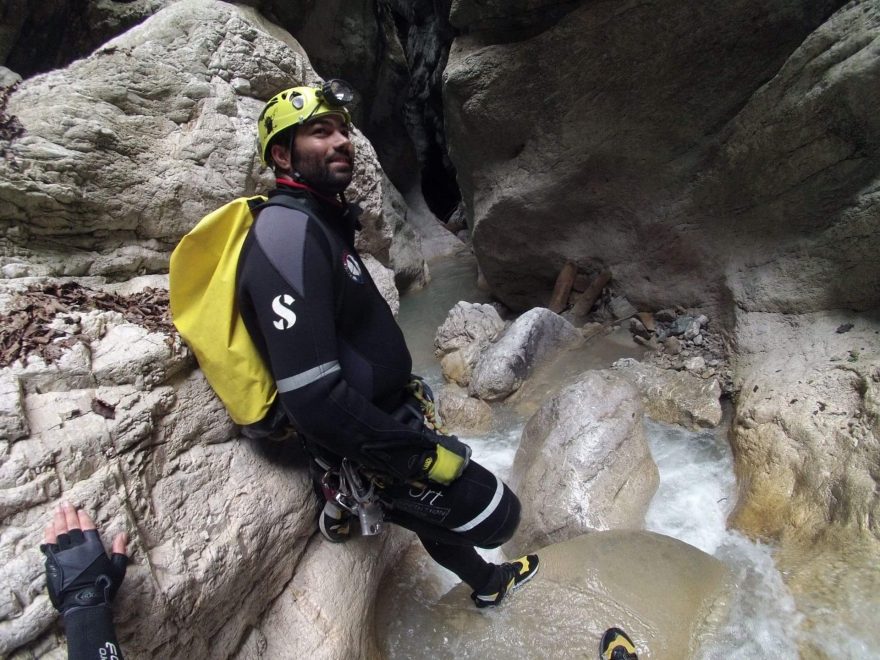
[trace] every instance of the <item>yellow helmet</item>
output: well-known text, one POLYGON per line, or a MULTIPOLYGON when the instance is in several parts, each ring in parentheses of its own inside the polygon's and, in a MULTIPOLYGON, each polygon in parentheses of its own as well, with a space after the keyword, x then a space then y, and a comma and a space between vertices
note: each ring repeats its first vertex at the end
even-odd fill
POLYGON ((280 132, 292 126, 303 124, 311 119, 330 114, 338 114, 347 125, 351 125, 351 118, 345 104, 351 102, 354 90, 346 83, 338 79, 330 79, 320 87, 296 87, 283 90, 271 98, 264 107, 258 119, 259 152, 263 166, 268 163, 268 151, 271 140, 280 132))

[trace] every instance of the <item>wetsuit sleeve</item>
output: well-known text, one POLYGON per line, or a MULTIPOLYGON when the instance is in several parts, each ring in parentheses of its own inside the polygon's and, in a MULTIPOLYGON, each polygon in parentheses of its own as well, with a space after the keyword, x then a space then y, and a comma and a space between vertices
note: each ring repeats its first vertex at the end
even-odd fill
POLYGON ((116 635, 112 619, 112 611, 108 605, 98 606, 74 609, 64 615, 64 624, 67 640, 69 660, 122 660, 123 656, 116 635))
MULTIPOLYGON (((419 431, 406 426, 376 406, 347 381, 341 366, 337 342, 335 281, 330 248, 320 229, 310 220, 292 223, 288 215, 286 231, 274 233, 264 225, 251 233, 242 253, 239 271, 239 297, 242 315, 255 342, 267 358, 277 384, 281 402, 295 426, 308 437, 335 453, 403 478, 419 476, 425 453, 434 451, 436 446, 419 431)), ((263 211, 257 223, 273 222, 277 215, 263 211)))

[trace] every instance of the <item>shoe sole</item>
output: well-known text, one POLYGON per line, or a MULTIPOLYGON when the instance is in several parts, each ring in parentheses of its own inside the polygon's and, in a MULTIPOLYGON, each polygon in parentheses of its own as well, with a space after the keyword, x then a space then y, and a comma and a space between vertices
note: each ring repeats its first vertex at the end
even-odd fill
POLYGON ((538 563, 537 567, 527 576, 518 582, 513 585, 509 590, 509 592, 513 592, 527 583, 537 575, 540 569, 540 563, 538 563))
POLYGON ((619 646, 623 648, 625 652, 629 654, 630 652, 624 644, 617 644, 616 642, 623 640, 633 649, 632 653, 635 654, 636 648, 633 642, 626 632, 619 628, 613 627, 605 631, 599 645, 599 660, 606 660, 606 655, 608 651, 612 651, 619 646))

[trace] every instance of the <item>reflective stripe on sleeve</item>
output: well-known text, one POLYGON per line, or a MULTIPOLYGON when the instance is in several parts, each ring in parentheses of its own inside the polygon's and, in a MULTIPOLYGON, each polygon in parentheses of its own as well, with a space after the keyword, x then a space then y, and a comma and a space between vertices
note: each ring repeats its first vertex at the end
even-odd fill
POLYGON ((494 495, 492 499, 485 509, 474 518, 468 522, 450 530, 454 532, 465 532, 471 530, 484 521, 496 510, 503 496, 504 486, 500 479, 495 475, 497 487, 494 495))
POLYGON ((339 371, 341 367, 338 361, 331 361, 295 375, 277 381, 276 385, 279 393, 289 392, 306 386, 320 379, 329 374, 339 371))

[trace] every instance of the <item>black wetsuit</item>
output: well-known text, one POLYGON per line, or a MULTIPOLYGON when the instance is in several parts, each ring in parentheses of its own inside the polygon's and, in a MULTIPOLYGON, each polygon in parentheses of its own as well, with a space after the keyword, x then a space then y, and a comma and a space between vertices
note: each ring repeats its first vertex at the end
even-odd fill
POLYGON ((519 522, 519 502, 506 485, 473 460, 459 479, 447 486, 425 481, 419 486, 407 482, 420 475, 422 457, 436 446, 422 424, 409 424, 394 415, 408 397, 406 386, 410 380, 411 360, 402 332, 353 247, 357 220, 350 210, 302 189, 282 185, 270 195, 270 203, 279 201, 279 194, 293 199, 302 211, 273 205, 262 208, 243 247, 239 261, 237 289, 240 312, 254 342, 269 365, 278 386, 278 405, 314 449, 332 457, 346 457, 393 477, 382 495, 386 505, 385 519, 415 531, 431 556, 477 590, 487 582, 494 571, 472 547, 496 547, 510 538, 519 522))

